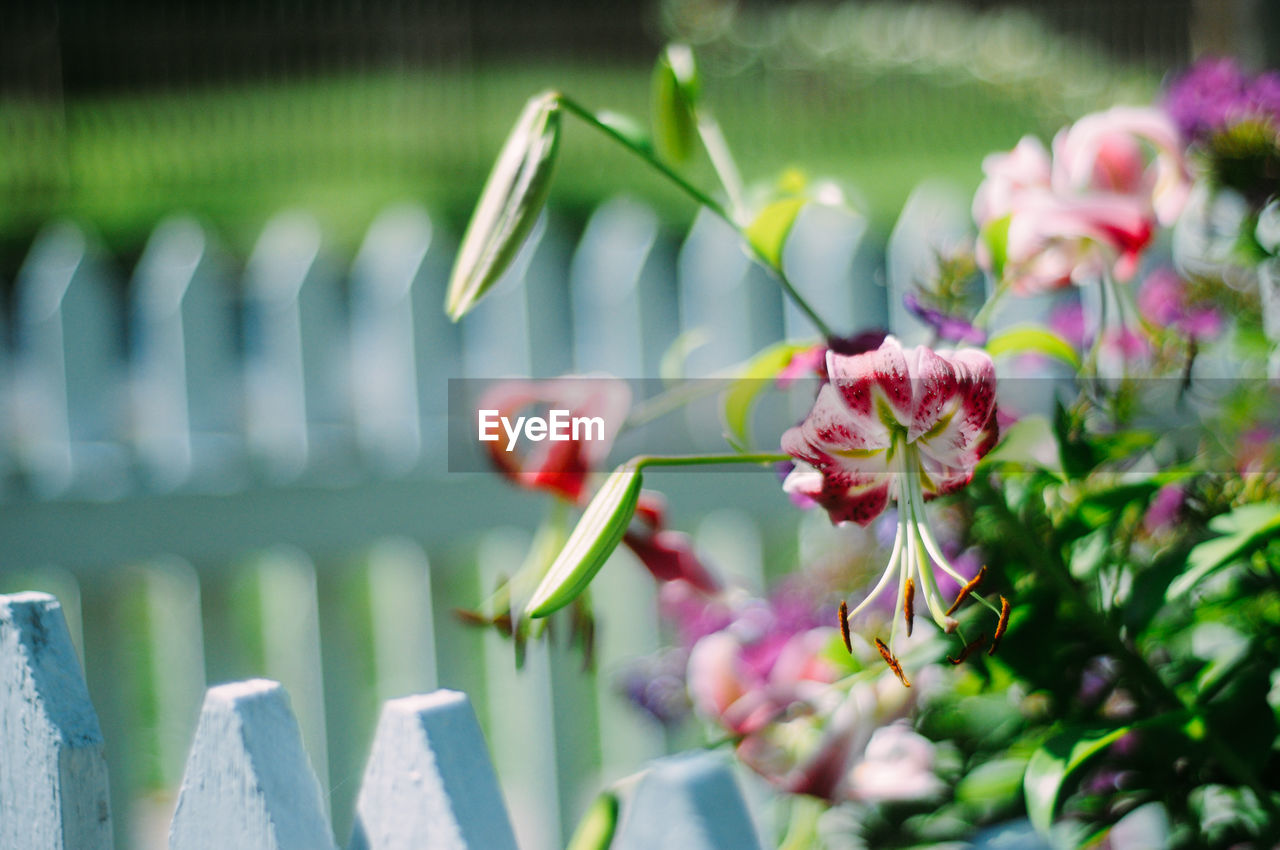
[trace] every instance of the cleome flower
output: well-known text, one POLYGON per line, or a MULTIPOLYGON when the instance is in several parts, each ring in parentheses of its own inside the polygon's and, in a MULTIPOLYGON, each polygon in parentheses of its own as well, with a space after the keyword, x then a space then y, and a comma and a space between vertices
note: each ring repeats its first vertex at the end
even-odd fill
MULTIPOLYGON (((946 633, 955 632, 958 625, 952 614, 980 583, 985 571, 968 581, 951 565, 929 524, 924 502, 963 487, 971 480, 976 464, 997 442, 994 365, 989 355, 976 349, 934 351, 922 345, 905 351, 895 337, 887 337, 878 350, 848 357, 829 351, 827 365, 830 382, 822 387, 811 411, 802 423, 784 433, 781 447, 797 461, 784 483, 784 490, 810 498, 826 509, 834 523, 853 522, 866 526, 884 511, 891 499, 897 502, 899 520, 886 569, 868 596, 850 613, 841 612, 842 628, 897 578, 896 610, 911 635, 918 589, 931 619, 946 633), (951 605, 945 604, 934 570, 935 566, 963 586, 951 605)), ((909 683, 892 651, 899 620, 895 617, 888 645, 876 640, 882 655, 905 685, 909 683)), ((1007 622, 1008 603, 1003 600, 1000 609, 981 599, 1001 615, 991 646, 993 652, 1007 622)), ((986 639, 967 642, 956 663, 963 660, 986 639)))

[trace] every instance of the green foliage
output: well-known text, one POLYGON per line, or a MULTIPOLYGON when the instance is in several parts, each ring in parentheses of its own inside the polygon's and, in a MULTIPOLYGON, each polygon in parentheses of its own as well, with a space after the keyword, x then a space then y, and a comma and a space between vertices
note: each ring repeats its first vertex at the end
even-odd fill
POLYGON ((558 92, 546 92, 530 99, 502 149, 486 184, 458 251, 446 296, 445 311, 454 322, 467 313, 497 281, 515 257, 542 210, 549 192, 560 136, 560 105, 558 92))
POLYGON ((540 619, 569 604, 584 590, 621 541, 634 513, 642 484, 642 475, 633 465, 624 464, 613 471, 596 493, 525 607, 528 616, 540 619))

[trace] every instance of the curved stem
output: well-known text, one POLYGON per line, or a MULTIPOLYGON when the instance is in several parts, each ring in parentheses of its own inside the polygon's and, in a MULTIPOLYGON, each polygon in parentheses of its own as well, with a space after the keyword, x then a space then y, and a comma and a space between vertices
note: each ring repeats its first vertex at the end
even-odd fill
POLYGON ((784 453, 751 453, 745 454, 681 455, 664 456, 654 455, 640 455, 631 459, 628 463, 635 471, 652 466, 689 466, 750 463, 755 464, 775 463, 790 460, 791 456, 784 453))
POLYGON ((614 128, 600 121, 590 110, 563 94, 558 94, 558 103, 567 111, 612 139, 637 156, 693 199, 730 225, 746 244, 754 260, 769 271, 786 295, 824 337, 830 338, 835 335, 832 330, 798 292, 779 265, 773 265, 745 236, 744 228, 723 205, 684 178, 650 151, 614 128))

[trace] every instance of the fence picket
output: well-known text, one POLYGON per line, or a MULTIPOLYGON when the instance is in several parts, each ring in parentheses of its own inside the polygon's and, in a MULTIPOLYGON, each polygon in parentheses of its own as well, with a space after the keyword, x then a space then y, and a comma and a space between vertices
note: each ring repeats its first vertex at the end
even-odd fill
POLYGON ((441 689, 431 694, 407 697, 387 702, 383 709, 356 806, 356 819, 348 850, 516 850, 515 840, 480 727, 466 694, 441 689))
POLYGON ((287 546, 279 546, 261 553, 252 561, 252 580, 256 585, 262 653, 261 668, 267 675, 285 684, 293 697, 298 724, 317 774, 327 780, 329 775, 327 751, 326 718, 315 567, 304 552, 287 546))
POLYGON ((640 377, 644 355, 640 318, 639 280, 657 234, 657 217, 648 207, 620 197, 604 204, 592 215, 573 258, 570 274, 574 321, 574 369, 579 373, 601 372, 626 378, 640 377))
POLYGON ((937 275, 937 252, 949 250, 971 238, 972 225, 965 196, 954 187, 943 183, 925 182, 911 192, 889 238, 886 253, 889 328, 906 346, 929 342, 932 336, 929 326, 908 311, 902 299, 921 285, 928 285, 937 275))
POLYGON ((407 471, 417 462, 420 449, 419 409, 414 352, 413 289, 432 241, 432 223, 424 210, 416 206, 401 206, 384 211, 371 226, 351 271, 351 385, 357 441, 364 460, 380 471, 391 474, 407 471))
POLYGON ((58 602, 48 594, 29 592, 0 597, 0 754, 0 847, 30 850, 110 850, 112 842, 108 781, 103 739, 58 602))
POLYGON ((16 337, 17 347, 15 402, 21 461, 34 491, 43 496, 59 495, 76 484, 93 497, 118 496, 125 484, 125 455, 118 441, 122 400, 119 305, 110 292, 85 232, 66 222, 48 226, 37 238, 19 274, 17 285, 16 337))
POLYGON ((762 850, 762 845, 740 789, 726 760, 713 754, 703 752, 670 757, 656 761, 642 778, 625 808, 623 819, 611 846, 612 850, 653 850, 657 848, 680 848, 684 850, 762 850))
POLYGON ((212 687, 206 695, 170 831, 169 850, 212 850, 233 847, 243 850, 336 850, 327 819, 320 785, 310 767, 286 692, 279 683, 266 680, 253 680, 212 687))
POLYGON ((308 460, 308 416, 299 297, 321 250, 319 226, 307 215, 285 213, 269 222, 253 251, 245 271, 245 309, 244 316, 246 416, 249 447, 256 460, 274 480, 288 480, 299 476, 308 460))
MULTIPOLYGON (((784 265, 790 279, 811 306, 830 323, 837 333, 848 333, 860 327, 882 325, 884 321, 884 290, 876 284, 859 256, 859 249, 867 229, 866 219, 850 208, 811 203, 801 211, 788 238, 784 253, 784 265)), ((795 305, 787 301, 784 308, 784 322, 787 337, 793 339, 813 338, 817 331, 795 305)))
POLYGON ((204 254, 205 238, 198 224, 189 218, 173 218, 158 225, 149 240, 133 276, 129 319, 133 436, 136 451, 152 486, 160 490, 169 490, 185 481, 192 471, 192 451, 187 393, 187 357, 185 347, 182 304, 204 254))

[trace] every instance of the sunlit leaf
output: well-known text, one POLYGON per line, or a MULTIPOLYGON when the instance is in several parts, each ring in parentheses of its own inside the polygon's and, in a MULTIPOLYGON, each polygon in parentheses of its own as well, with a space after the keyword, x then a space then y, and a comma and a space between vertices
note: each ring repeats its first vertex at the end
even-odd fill
POLYGON ((1023 778, 1023 788, 1028 816, 1033 825, 1041 834, 1048 835, 1061 802, 1060 795, 1064 786, 1087 762, 1129 731, 1129 726, 1115 729, 1100 731, 1071 730, 1062 732, 1047 741, 1032 755, 1023 778))
POLYGON ((1031 415, 1022 418, 1002 431, 998 445, 979 462, 979 470, 1007 463, 1037 466, 1059 475, 1062 465, 1057 437, 1049 420, 1042 416, 1031 415))
POLYGON ((800 211, 809 201, 805 198, 785 198, 771 203, 762 210, 746 229, 745 236, 756 252, 776 269, 781 269, 783 249, 800 211))
POLYGON ((1260 546, 1273 537, 1280 536, 1280 505, 1271 503, 1245 505, 1210 521, 1209 527, 1225 535, 1200 543, 1188 554, 1186 571, 1171 583, 1166 593, 1166 599, 1171 601, 1180 597, 1213 572, 1237 560, 1260 546))
POLYGON ((640 122, 628 115, 607 110, 602 110, 595 115, 597 121, 622 137, 639 149, 648 151, 652 149, 652 140, 640 122))
POLYGON ((651 105, 655 147, 660 158, 679 163, 688 159, 695 149, 698 134, 697 127, 696 106, 700 92, 700 81, 691 49, 687 45, 673 44, 667 47, 660 56, 654 70, 651 105))
POLYGON ((525 608, 527 615, 534 618, 546 616, 570 603, 590 582, 620 542, 634 513, 642 483, 641 472, 625 463, 612 472, 590 502, 559 554, 553 562, 525 608))
POLYGON ((1015 798, 1022 786, 1023 778, 1028 763, 1025 758, 1000 758, 981 764, 964 776, 955 787, 955 799, 962 803, 983 806, 988 806, 1015 798))
POLYGON ((793 356, 813 346, 783 342, 764 348, 743 365, 723 396, 722 415, 728 441, 740 451, 747 451, 750 445, 750 418, 754 403, 771 382, 791 361, 793 356))
POLYGON ((981 229, 980 238, 989 250, 993 275, 997 281, 1002 280, 1007 259, 1008 236, 1012 215, 1007 215, 1001 218, 990 221, 981 229))
POLYGON ((456 322, 475 305, 501 276, 516 255, 545 204, 558 148, 560 125, 559 95, 555 92, 544 92, 529 101, 508 138, 489 176, 462 241, 452 273, 445 301, 445 312, 456 322))
POLYGON ((998 357, 1009 354, 1037 353, 1060 360, 1076 368, 1080 367, 1079 356, 1073 346, 1061 337, 1040 326, 1032 325, 1018 325, 995 335, 987 341, 985 348, 992 357, 998 357))
POLYGON ((611 843, 616 829, 619 812, 619 801, 616 795, 610 792, 604 792, 598 796, 583 816, 565 850, 607 850, 611 843))

